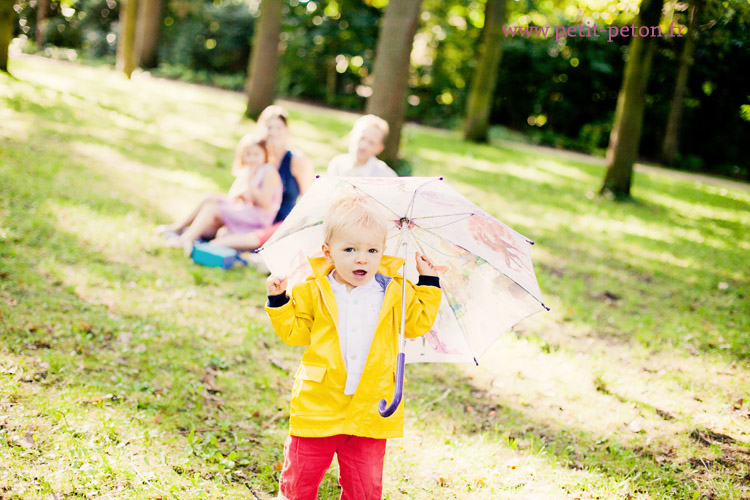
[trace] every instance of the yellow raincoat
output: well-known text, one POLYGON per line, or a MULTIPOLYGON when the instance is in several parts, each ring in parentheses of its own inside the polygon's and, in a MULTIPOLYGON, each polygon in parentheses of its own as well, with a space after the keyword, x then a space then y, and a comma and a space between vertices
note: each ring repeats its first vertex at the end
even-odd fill
MULTIPOLYGON (((291 300, 280 307, 265 307, 277 334, 289 345, 309 346, 305 351, 293 385, 291 402, 290 435, 304 437, 321 437, 343 434, 382 439, 403 436, 404 410, 403 400, 394 414, 387 418, 380 417, 377 407, 380 398, 391 399, 395 389, 395 374, 401 314, 402 277, 395 275, 405 261, 400 258, 383 256, 377 272, 391 278, 386 287, 384 300, 366 365, 355 394, 345 396, 344 391, 347 375, 337 332, 338 311, 334 295, 327 277, 333 267, 323 258, 309 259, 313 270, 313 275, 293 288, 291 300)), ((407 280, 405 335, 411 339, 426 334, 434 323, 441 299, 441 289, 433 286, 416 286, 407 280)))

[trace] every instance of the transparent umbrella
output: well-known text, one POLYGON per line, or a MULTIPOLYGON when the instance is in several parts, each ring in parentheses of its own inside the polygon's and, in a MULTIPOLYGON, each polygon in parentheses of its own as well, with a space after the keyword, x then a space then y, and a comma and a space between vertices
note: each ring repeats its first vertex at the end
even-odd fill
MULTIPOLYGON (((477 362, 479 358, 500 335, 525 318, 545 308, 533 268, 530 250, 532 242, 495 218, 451 187, 439 177, 358 178, 318 177, 280 227, 259 251, 273 274, 287 275, 289 288, 312 273, 307 257, 322 256, 323 218, 331 202, 347 190, 371 197, 384 207, 392 221, 386 240, 386 254, 407 257, 416 250, 427 256, 438 269, 443 297, 435 323, 424 337, 405 340, 402 324, 399 341, 396 389, 392 403, 381 400, 380 413, 387 417, 397 408, 402 396, 404 362, 477 362)), ((403 274, 415 283, 418 278, 414 259, 407 258, 403 274)))

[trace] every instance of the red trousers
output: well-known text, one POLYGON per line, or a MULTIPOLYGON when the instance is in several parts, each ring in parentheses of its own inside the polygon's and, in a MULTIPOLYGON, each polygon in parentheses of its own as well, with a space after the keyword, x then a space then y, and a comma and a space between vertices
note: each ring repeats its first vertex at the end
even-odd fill
POLYGON ((280 492, 287 500, 316 500, 319 486, 336 452, 340 469, 339 482, 342 488, 341 500, 380 500, 382 491, 382 474, 386 443, 386 439, 376 439, 342 434, 328 437, 305 437, 289 436, 284 445, 284 463, 280 480, 280 492))

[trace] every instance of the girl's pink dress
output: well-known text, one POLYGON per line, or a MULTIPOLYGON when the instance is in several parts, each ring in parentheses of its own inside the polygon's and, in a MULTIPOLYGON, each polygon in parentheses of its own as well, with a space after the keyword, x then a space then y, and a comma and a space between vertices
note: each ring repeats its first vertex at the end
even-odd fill
MULTIPOLYGON (((278 211, 281 204, 282 192, 281 184, 273 193, 271 208, 267 210, 256 206, 251 203, 226 199, 220 199, 218 203, 221 216, 225 226, 230 233, 239 234, 248 233, 271 225, 278 211)), ((262 188, 263 179, 269 168, 277 168, 271 164, 265 164, 259 168, 257 173, 250 182, 258 189, 262 188)))

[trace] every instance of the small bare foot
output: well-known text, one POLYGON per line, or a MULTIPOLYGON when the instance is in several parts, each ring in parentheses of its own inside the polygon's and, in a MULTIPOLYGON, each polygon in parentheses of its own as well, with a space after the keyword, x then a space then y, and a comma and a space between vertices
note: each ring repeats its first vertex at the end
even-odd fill
POLYGON ((186 257, 190 258, 193 250, 194 245, 192 241, 186 241, 180 240, 184 253, 185 257, 186 257))
POLYGON ((176 238, 169 238, 164 241, 164 246, 170 248, 179 248, 183 247, 183 245, 182 240, 178 237, 174 237, 176 238))
POLYGON ((155 228, 154 229, 154 234, 161 235, 172 232, 175 232, 174 228, 170 225, 160 225, 155 228))

